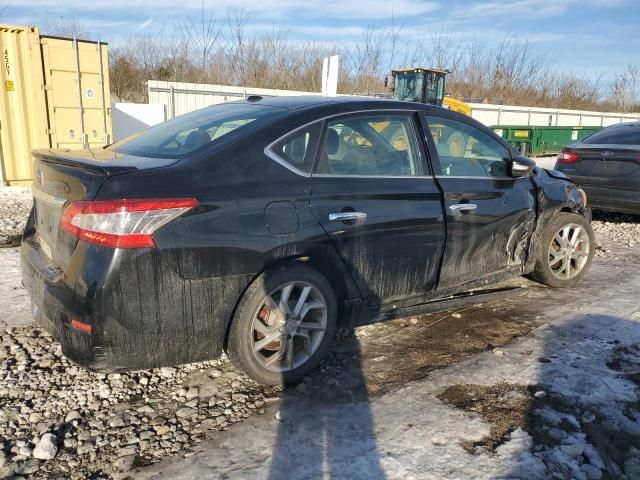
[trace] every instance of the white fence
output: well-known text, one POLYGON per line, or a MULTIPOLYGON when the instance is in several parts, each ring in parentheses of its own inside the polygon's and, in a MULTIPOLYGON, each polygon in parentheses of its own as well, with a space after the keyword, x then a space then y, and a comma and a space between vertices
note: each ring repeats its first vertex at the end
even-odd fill
POLYGON ((470 103, 473 118, 489 126, 496 125, 521 125, 544 126, 607 126, 613 124, 630 121, 640 121, 640 114, 605 113, 601 112, 531 107, 470 103))
MULTIPOLYGON (((496 125, 575 126, 604 126, 627 121, 640 121, 640 114, 605 113, 599 112, 528 107, 475 103, 471 103, 473 117, 488 126, 496 125)), ((317 93, 283 90, 186 83, 178 82, 148 81, 149 104, 165 104, 168 119, 207 106, 245 98, 250 95, 280 96, 303 95, 319 95, 317 93)))
POLYGON ((296 91, 228 86, 220 85, 200 84, 177 82, 155 81, 150 80, 148 84, 149 104, 165 104, 168 118, 173 118, 179 115, 208 106, 236 100, 241 100, 251 95, 276 96, 319 95, 319 93, 296 91))

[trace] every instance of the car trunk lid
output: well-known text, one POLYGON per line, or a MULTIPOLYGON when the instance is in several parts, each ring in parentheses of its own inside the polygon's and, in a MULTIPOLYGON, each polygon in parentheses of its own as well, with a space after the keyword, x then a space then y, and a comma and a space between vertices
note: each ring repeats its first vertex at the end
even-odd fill
POLYGON ((609 186, 625 188, 637 187, 640 176, 640 147, 634 146, 595 144, 582 144, 572 146, 566 149, 577 156, 576 161, 565 165, 564 171, 568 173, 580 183, 585 185, 602 186, 609 186))
POLYGON ((111 176, 147 168, 152 168, 170 165, 176 159, 154 159, 120 155, 107 149, 74 151, 62 150, 37 150, 33 152, 35 163, 33 190, 34 200, 34 222, 37 240, 42 251, 55 266, 64 269, 77 244, 77 239, 61 230, 60 223, 64 209, 70 202, 81 200, 93 200, 104 182, 111 176))

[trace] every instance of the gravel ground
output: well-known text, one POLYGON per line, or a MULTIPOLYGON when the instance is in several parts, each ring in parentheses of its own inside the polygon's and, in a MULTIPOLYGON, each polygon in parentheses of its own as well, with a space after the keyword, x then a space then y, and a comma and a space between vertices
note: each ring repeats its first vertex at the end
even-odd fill
POLYGON ((0 335, 0 449, 0 478, 22 475, 51 478, 110 478, 135 466, 150 464, 167 455, 184 452, 202 440, 206 433, 222 430, 254 413, 264 413, 265 406, 277 399, 278 389, 259 386, 232 368, 225 359, 182 366, 118 374, 93 373, 74 365, 63 357, 59 346, 51 337, 31 326, 11 328, 0 335))
POLYGON ((17 187, 0 187, 0 247, 18 245, 29 213, 32 205, 31 188, 17 187))
POLYGON ((640 241, 640 216, 622 214, 599 212, 594 212, 592 224, 596 235, 597 247, 597 256, 616 255, 618 247, 632 247, 640 241))

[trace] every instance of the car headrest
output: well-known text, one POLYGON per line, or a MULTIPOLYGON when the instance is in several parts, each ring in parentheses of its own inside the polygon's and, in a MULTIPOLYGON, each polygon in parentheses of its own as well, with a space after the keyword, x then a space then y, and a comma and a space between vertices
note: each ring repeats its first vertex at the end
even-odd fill
POLYGON ((326 151, 328 155, 333 155, 338 151, 339 145, 339 136, 335 129, 330 128, 327 129, 327 133, 325 141, 326 147, 326 151))
POLYGON ((195 150, 205 145, 211 141, 211 136, 205 131, 199 130, 195 130, 190 132, 186 139, 184 143, 184 149, 191 151, 195 150))

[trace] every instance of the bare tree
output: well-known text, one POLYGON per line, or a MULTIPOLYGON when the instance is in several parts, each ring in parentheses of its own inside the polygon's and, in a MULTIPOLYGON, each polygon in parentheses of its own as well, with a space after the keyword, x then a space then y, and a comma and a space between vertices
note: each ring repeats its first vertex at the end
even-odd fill
POLYGON ((629 64, 623 73, 616 75, 611 83, 610 90, 610 99, 616 108, 624 112, 632 111, 637 108, 638 96, 638 89, 639 72, 637 66, 629 64))
POLYGON ((44 26, 42 30, 48 35, 72 38, 73 37, 80 39, 90 39, 93 35, 84 25, 73 17, 67 18, 62 16, 53 20, 44 26))
MULTIPOLYGON (((147 96, 146 82, 151 79, 193 82, 221 83, 234 85, 319 92, 323 57, 338 53, 341 58, 338 85, 339 93, 368 94, 383 93, 383 77, 393 68, 418 66, 450 69, 447 91, 458 98, 468 101, 563 108, 630 111, 638 107, 640 73, 637 66, 630 65, 604 89, 601 76, 582 77, 574 73, 557 71, 551 66, 549 52, 534 50, 529 43, 507 36, 495 45, 479 39, 461 39, 458 35, 432 31, 420 36, 395 24, 392 16, 390 28, 369 27, 346 42, 330 44, 308 41, 289 40, 287 31, 281 26, 273 25, 267 30, 251 35, 249 28, 249 15, 242 9, 228 9, 226 23, 220 24, 202 1, 199 19, 188 19, 165 25, 158 34, 133 37, 121 46, 112 46, 110 56, 111 86, 114 97, 126 101, 145 101, 147 96), (604 101, 601 94, 608 88, 608 99, 604 101)), ((52 30, 61 34, 80 33, 85 30, 75 21, 70 25, 52 30)))
POLYGON ((197 58, 200 69, 203 77, 203 81, 209 77, 208 72, 210 58, 220 36, 221 31, 212 13, 207 13, 205 9, 205 1, 202 0, 201 6, 200 17, 196 22, 190 17, 185 21, 178 24, 183 37, 183 44, 187 46, 192 52, 193 58, 197 58))

